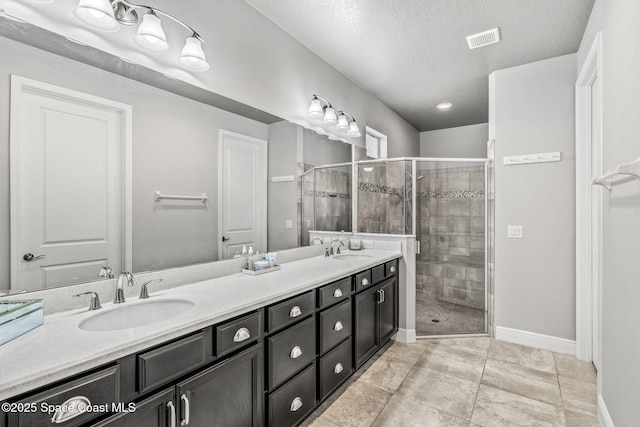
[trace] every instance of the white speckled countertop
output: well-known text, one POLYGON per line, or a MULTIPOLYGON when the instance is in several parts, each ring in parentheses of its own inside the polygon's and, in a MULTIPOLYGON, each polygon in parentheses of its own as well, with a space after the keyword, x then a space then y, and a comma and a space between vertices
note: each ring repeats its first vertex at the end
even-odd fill
POLYGON ((149 325, 118 331, 92 332, 81 330, 77 325, 83 320, 103 312, 138 302, 138 298, 130 298, 123 304, 103 303, 103 310, 88 312, 86 308, 67 311, 45 316, 44 325, 0 347, 0 400, 4 400, 139 351, 292 296, 401 256, 400 251, 364 250, 357 253, 371 255, 366 259, 337 259, 320 256, 282 264, 280 271, 254 276, 239 273, 156 292, 151 288, 149 301, 164 299, 179 299, 192 301, 194 305, 189 311, 174 317, 149 325))

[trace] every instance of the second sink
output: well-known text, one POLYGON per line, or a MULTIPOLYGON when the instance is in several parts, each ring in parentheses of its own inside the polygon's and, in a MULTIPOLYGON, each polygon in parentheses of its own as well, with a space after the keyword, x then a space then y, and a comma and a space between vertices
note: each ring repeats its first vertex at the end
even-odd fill
POLYGON ((195 305, 191 302, 185 300, 173 299, 160 300, 140 302, 96 314, 91 317, 84 320, 78 325, 80 329, 88 331, 112 331, 133 328, 148 325, 174 317, 183 313, 191 309, 195 305))
POLYGON ((333 259, 342 260, 349 260, 354 261, 365 260, 372 257, 371 256, 371 255, 364 254, 348 253, 344 253, 342 254, 338 254, 333 256, 333 259))

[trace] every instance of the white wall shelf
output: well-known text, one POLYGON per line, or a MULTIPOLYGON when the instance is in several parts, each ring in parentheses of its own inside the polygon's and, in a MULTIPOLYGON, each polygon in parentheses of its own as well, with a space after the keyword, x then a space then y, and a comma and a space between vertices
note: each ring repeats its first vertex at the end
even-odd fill
POLYGON ((593 185, 600 185, 610 191, 612 191, 613 186, 629 182, 636 179, 640 180, 640 156, 636 160, 630 163, 622 164, 618 165, 614 170, 609 171, 602 176, 593 180, 593 185))

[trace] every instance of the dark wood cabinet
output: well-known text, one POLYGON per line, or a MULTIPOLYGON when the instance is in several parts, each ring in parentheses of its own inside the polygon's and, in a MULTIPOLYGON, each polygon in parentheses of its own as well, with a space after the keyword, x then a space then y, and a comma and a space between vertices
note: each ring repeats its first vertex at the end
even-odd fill
POLYGON ((376 352, 380 347, 386 343, 397 330, 398 321, 397 302, 397 276, 392 277, 374 285, 370 288, 355 295, 353 299, 353 314, 354 364, 357 369, 376 352))
POLYGON ((135 404, 133 412, 121 412, 91 426, 93 427, 170 427, 177 424, 177 416, 175 402, 175 387, 172 387, 135 404), (171 423, 173 418, 174 424, 171 423))

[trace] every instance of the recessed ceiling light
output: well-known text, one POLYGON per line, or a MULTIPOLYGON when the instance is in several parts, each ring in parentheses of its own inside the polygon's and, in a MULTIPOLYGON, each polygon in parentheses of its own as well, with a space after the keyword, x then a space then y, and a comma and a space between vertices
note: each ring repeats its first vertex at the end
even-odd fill
POLYGON ((448 102, 444 102, 446 103, 441 103, 436 105, 436 109, 437 108, 440 110, 447 110, 451 108, 452 107, 452 103, 448 102))

